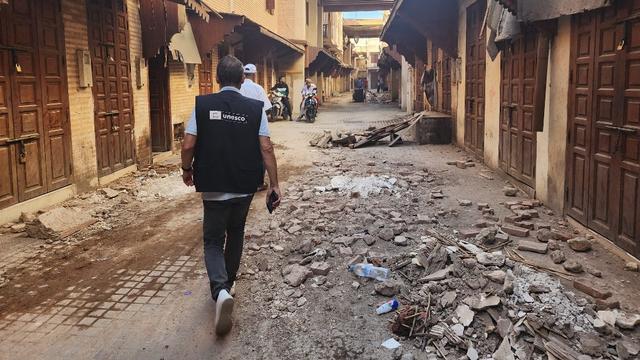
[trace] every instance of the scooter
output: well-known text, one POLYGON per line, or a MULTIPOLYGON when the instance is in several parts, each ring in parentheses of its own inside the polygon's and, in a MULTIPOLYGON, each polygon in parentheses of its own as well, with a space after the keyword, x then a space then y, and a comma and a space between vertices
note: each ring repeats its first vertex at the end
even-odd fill
POLYGON ((315 122, 317 115, 318 106, 318 102, 316 98, 315 93, 306 95, 304 99, 303 114, 307 122, 311 123, 315 122))
POLYGON ((281 117, 285 120, 288 120, 288 110, 284 104, 282 100, 285 95, 276 89, 277 90, 272 90, 269 94, 269 98, 273 107, 270 110, 270 121, 272 122, 276 120, 277 118, 281 117))

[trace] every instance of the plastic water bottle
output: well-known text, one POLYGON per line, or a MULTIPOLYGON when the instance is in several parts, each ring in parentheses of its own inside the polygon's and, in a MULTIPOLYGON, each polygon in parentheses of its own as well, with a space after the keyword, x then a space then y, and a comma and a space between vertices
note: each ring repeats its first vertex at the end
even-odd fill
POLYGON ((361 277, 371 278, 375 279, 379 281, 385 281, 389 276, 390 270, 386 268, 376 267, 371 264, 367 263, 361 263, 355 264, 350 266, 348 270, 361 277))
POLYGON ((376 309, 376 313, 379 315, 387 313, 392 311, 398 309, 399 305, 400 305, 397 299, 393 297, 393 299, 381 305, 376 309))

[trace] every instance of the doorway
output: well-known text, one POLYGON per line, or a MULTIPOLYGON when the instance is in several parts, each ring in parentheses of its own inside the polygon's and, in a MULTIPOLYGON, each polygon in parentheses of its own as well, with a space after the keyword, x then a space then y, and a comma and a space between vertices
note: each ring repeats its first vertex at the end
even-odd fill
POLYGON ((171 150, 171 126, 169 92, 169 70, 165 51, 161 50, 159 54, 149 60, 148 70, 149 76, 150 117, 150 121, 152 144, 152 152, 165 152, 171 150))

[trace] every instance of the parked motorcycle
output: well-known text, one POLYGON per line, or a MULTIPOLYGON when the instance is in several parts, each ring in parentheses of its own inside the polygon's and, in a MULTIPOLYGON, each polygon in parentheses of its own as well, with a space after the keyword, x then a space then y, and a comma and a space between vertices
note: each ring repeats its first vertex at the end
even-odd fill
POLYGON ((310 123, 314 123, 317 115, 318 106, 318 102, 315 94, 309 94, 304 97, 303 115, 306 121, 310 123))
POLYGON ((288 120, 288 110, 282 100, 284 98, 284 94, 278 90, 274 88, 269 94, 269 98, 271 102, 272 106, 269 113, 270 117, 270 121, 272 122, 276 120, 281 116, 284 120, 288 120))

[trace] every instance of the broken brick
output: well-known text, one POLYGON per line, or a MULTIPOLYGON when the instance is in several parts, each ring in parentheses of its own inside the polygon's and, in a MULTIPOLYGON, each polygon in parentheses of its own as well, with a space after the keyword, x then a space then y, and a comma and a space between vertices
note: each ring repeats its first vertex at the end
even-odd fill
POLYGON ((524 221, 520 221, 522 222, 517 222, 515 225, 519 227, 525 228, 531 230, 535 229, 534 228, 534 224, 532 222, 524 221))
POLYGON ((502 225, 501 229, 506 233, 513 236, 522 237, 528 237, 529 235, 529 230, 517 226, 506 224, 507 225, 502 225))
POLYGON ((576 280, 574 280, 573 284, 574 288, 594 298, 601 299, 606 299, 612 296, 612 293, 608 291, 604 291, 597 289, 590 284, 576 280))
POLYGON ((548 244, 544 243, 535 242, 529 241, 520 241, 518 244, 518 250, 520 250, 538 253, 542 254, 546 254, 548 250, 548 244))
POLYGON ((319 275, 326 276, 329 274, 331 266, 326 262, 315 262, 310 265, 310 269, 314 275, 319 275))
POLYGON ((473 238, 480 233, 480 230, 478 229, 461 229, 463 230, 459 230, 459 233, 462 238, 465 239, 473 238))

